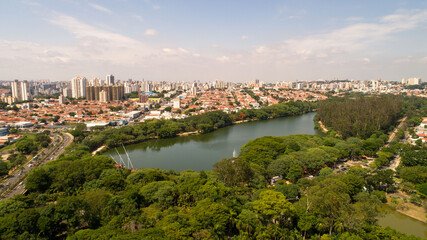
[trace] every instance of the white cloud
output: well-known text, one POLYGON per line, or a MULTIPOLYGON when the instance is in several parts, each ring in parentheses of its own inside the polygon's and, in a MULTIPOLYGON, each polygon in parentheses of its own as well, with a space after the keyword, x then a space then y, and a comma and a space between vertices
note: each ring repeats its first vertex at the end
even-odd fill
POLYGON ((427 10, 422 11, 409 11, 405 13, 395 14, 381 18, 380 23, 375 24, 371 23, 358 23, 327 33, 314 35, 299 39, 288 39, 278 45, 264 46, 260 46, 254 49, 253 54, 262 54, 269 53, 269 56, 273 56, 277 58, 281 58, 285 57, 294 61, 301 60, 311 60, 326 55, 331 57, 343 55, 367 49, 372 44, 386 39, 390 39, 393 34, 406 30, 413 29, 420 26, 427 21, 427 10))
POLYGON ((395 59, 393 62, 397 64, 408 63, 412 62, 413 61, 413 57, 411 56, 406 56, 406 57, 395 59))
POLYGON ((219 62, 226 62, 230 61, 230 58, 226 56, 222 56, 215 59, 219 62))
POLYGON ((243 36, 242 34, 241 39, 244 40, 248 39, 248 36, 244 35, 243 36))
POLYGON ((265 46, 260 46, 256 48, 255 52, 259 54, 263 54, 269 51, 269 47, 265 46))
POLYGON ((112 11, 104 7, 97 4, 91 3, 89 3, 89 6, 97 10, 105 13, 112 14, 112 11))
POLYGON ((154 3, 156 1, 148 0, 144 0, 144 2, 148 5, 152 7, 152 9, 157 10, 161 9, 160 8, 160 6, 158 4, 154 3))
POLYGON ((67 15, 56 13, 49 22, 66 30, 73 34, 76 40, 73 45, 61 48, 63 54, 67 55, 74 60, 89 59, 93 61, 99 61, 108 62, 114 64, 123 65, 127 63, 136 64, 143 57, 154 53, 156 51, 144 43, 128 37, 115 33, 99 29, 84 23, 74 18, 67 15))
MULTIPOLYGON (((299 38, 295 37, 284 40, 277 44, 261 44, 250 49, 228 49, 224 46, 214 45, 195 50, 186 45, 178 46, 171 41, 160 47, 157 43, 150 44, 119 34, 112 29, 108 29, 102 26, 89 25, 76 18, 58 12, 49 18, 48 22, 70 33, 72 38, 69 44, 46 45, 28 42, 0 40, 0 75, 10 79, 24 77, 28 79, 39 77, 64 80, 69 79, 77 74, 101 76, 108 72, 113 72, 116 76, 150 78, 154 80, 185 80, 197 78, 208 80, 217 77, 226 80, 243 81, 257 77, 266 81, 283 80, 328 78, 332 76, 341 76, 353 78, 375 76, 382 73, 397 76, 402 69, 395 67, 389 71, 385 66, 389 67, 394 61, 381 53, 382 48, 373 48, 380 45, 385 40, 391 40, 400 32, 417 28, 423 28, 427 19, 427 10, 402 12, 380 18, 380 22, 372 23, 347 22, 348 26, 330 31, 299 38)), ((420 53, 414 53, 411 64, 415 70, 422 69, 427 59, 420 53)), ((407 62, 406 56, 395 55, 396 62, 407 62)), ((140 20, 138 15, 128 17, 140 20)), ((51 34, 64 34, 60 32, 51 34)))
POLYGON ((141 22, 144 22, 144 18, 143 20, 142 16, 138 15, 134 15, 131 17, 141 22))
POLYGON ((162 51, 164 55, 169 56, 188 56, 199 57, 200 55, 196 53, 193 53, 189 50, 180 47, 178 48, 163 48, 162 51))
POLYGON ((287 18, 292 20, 293 19, 299 19, 306 15, 307 13, 308 12, 304 9, 301 10, 295 13, 295 15, 288 16, 287 18))
POLYGON ((158 34, 156 30, 154 29, 148 29, 143 33, 147 36, 154 36, 158 34))

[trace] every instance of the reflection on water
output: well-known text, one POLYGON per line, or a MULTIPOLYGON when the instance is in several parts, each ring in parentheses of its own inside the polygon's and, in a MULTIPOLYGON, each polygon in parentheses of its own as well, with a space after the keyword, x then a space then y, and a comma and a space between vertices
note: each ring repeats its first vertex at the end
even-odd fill
MULTIPOLYGON (((232 157, 234 149, 238 155, 241 146, 245 144, 250 140, 264 136, 279 136, 297 134, 315 134, 313 118, 316 113, 309 113, 304 115, 293 117, 261 121, 251 122, 230 126, 207 134, 186 136, 168 139, 158 139, 136 144, 125 146, 133 163, 136 168, 159 168, 178 171, 182 170, 191 169, 198 171, 212 169, 212 165, 223 158, 228 158, 232 157)), ((111 148, 106 154, 119 159, 115 150, 111 148)), ((123 148, 117 148, 124 159, 126 158, 123 148)))
POLYGON ((385 227, 389 227, 406 234, 413 235, 423 238, 427 238, 427 224, 407 216, 391 209, 385 206, 386 215, 380 218, 378 222, 380 226, 385 227))

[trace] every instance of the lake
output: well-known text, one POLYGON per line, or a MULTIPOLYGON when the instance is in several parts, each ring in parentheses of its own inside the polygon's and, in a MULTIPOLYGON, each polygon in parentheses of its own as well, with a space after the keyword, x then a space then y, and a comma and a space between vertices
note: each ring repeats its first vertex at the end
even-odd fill
MULTIPOLYGON (((314 124, 313 119, 316 113, 308 113, 300 116, 251 122, 239 124, 220 129, 207 134, 179 137, 168 139, 161 139, 151 140, 141 143, 126 146, 127 151, 132 162, 135 168, 156 168, 179 171, 190 169, 197 171, 204 170, 212 170, 213 164, 224 158, 231 158, 234 150, 237 156, 241 146, 253 139, 265 136, 280 136, 298 134, 316 134, 319 132, 314 129, 314 124)), ((394 211, 390 209, 390 213, 379 219, 379 224, 384 227, 388 226, 404 233, 413 234, 420 237, 427 238, 426 224, 394 211)), ((113 157, 117 162, 121 161, 115 149, 110 149, 105 154, 113 157)), ((128 160, 127 159, 124 149, 118 146, 117 150, 124 161, 128 160)))
MULTIPOLYGON (((204 170, 212 170, 213 164, 224 158, 231 158, 234 150, 237 156, 241 146, 253 139, 265 136, 280 136, 298 134, 315 134, 319 133, 314 129, 314 124, 313 119, 316 113, 314 112, 298 116, 260 121, 249 122, 226 127, 207 134, 178 137, 169 139, 161 139, 151 140, 137 144, 127 145, 126 149, 133 164, 134 168, 156 168, 179 171, 190 169, 197 171, 204 170)), ((110 149, 105 154, 113 157, 117 163, 121 161, 115 149, 110 149)), ((117 150, 124 161, 128 161, 123 148, 118 146, 117 150)))
POLYGON ((407 216, 389 208, 386 204, 384 207, 386 212, 387 212, 385 216, 378 218, 378 224, 383 227, 389 227, 406 234, 410 235, 414 235, 422 238, 427 239, 427 224, 407 216))

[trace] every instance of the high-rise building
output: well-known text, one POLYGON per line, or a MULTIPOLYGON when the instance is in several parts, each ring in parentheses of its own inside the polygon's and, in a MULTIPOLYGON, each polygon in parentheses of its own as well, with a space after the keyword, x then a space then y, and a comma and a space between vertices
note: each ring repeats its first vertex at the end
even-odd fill
POLYGON ((422 83, 421 78, 411 78, 407 79, 403 78, 402 80, 402 84, 407 85, 418 85, 422 83))
POLYGON ((86 92, 87 80, 84 76, 83 78, 78 77, 74 77, 71 82, 72 90, 72 97, 75 98, 85 98, 86 96, 86 92))
POLYGON ((106 78, 106 85, 108 86, 113 85, 115 84, 114 77, 111 73, 110 75, 107 75, 106 78))
POLYGON ((59 103, 60 104, 64 104, 65 102, 65 97, 61 94, 58 99, 59 103))
POLYGON ((98 78, 94 78, 92 81, 92 86, 100 86, 101 84, 99 79, 98 78))
POLYGON ((99 101, 102 102, 108 102, 107 95, 107 91, 103 90, 99 92, 99 101))
POLYGON ((85 98, 86 97, 86 93, 87 81, 86 77, 83 77, 80 82, 80 93, 82 98, 85 98))
POLYGON ((191 95, 197 95, 198 91, 198 88, 193 86, 191 89, 191 95))
POLYGON ((65 97, 72 97, 72 90, 69 88, 67 87, 62 90, 62 95, 65 97))
POLYGON ((29 100, 29 93, 28 91, 29 89, 27 80, 25 80, 21 82, 21 95, 22 101, 26 101, 29 100))
POLYGON ((152 90, 152 84, 150 82, 146 81, 143 82, 142 91, 145 92, 151 92, 152 90))
POLYGON ((80 77, 77 77, 73 78, 71 82, 72 94, 72 98, 78 98, 79 85, 80 77))
POLYGON ((20 100, 19 101, 20 97, 20 84, 18 80, 15 80, 11 83, 12 97, 18 99, 19 102, 20 100))
POLYGON ((107 86, 87 86, 86 89, 87 94, 86 99, 88 100, 95 101, 99 101, 106 102, 111 101, 122 100, 124 97, 124 89, 123 85, 111 85, 107 86), (106 93, 102 93, 106 95, 101 96, 101 93, 101 92, 105 91, 104 92, 106 93))
POLYGON ((29 88, 27 80, 20 82, 18 80, 14 80, 11 85, 12 91, 12 97, 17 99, 17 101, 25 101, 30 99, 29 88))

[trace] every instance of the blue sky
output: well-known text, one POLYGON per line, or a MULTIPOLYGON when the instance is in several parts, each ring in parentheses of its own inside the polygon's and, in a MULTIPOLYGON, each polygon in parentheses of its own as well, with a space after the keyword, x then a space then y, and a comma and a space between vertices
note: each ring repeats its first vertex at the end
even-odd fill
POLYGON ((226 81, 248 81, 259 79, 268 82, 341 78, 368 80, 379 78, 395 81, 405 77, 427 78, 427 1, 397 1, 389 0, 367 1, 326 1, 310 0, 264 1, 190 0, 186 1, 128 0, 97 1, 93 0, 17 0, 0 2, 0 79, 6 80, 19 79, 36 79, 69 80, 75 76, 102 77, 111 73, 120 79, 142 79, 158 81, 210 81, 218 79, 226 81))

